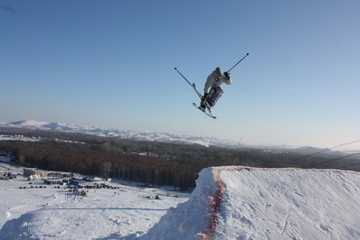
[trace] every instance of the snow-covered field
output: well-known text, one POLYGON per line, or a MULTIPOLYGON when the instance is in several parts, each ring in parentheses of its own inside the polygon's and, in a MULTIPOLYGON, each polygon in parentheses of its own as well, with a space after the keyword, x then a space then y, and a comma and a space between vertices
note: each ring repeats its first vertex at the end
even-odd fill
MULTIPOLYGON (((16 180, 0 180, 0 187, 0 236, 0 240, 21 239, 132 239, 145 233, 151 228, 170 207, 174 207, 179 203, 187 201, 190 194, 174 192, 163 189, 157 189, 141 187, 131 183, 110 182, 105 184, 119 188, 115 189, 86 189, 87 193, 86 197, 75 196, 62 186, 56 185, 46 185, 41 182, 30 184, 25 178, 16 180), (160 199, 156 199, 157 194, 160 199)), ((16 169, 5 164, 0 163, 0 172, 22 172, 21 169, 16 169)))
MULTIPOLYGON (((90 189, 85 197, 75 197, 63 188, 55 188, 53 184, 39 189, 41 183, 35 183, 33 189, 27 180, 0 180, 0 229, 0 239, 142 239, 172 239, 286 239, 360 239, 360 174, 356 172, 332 170, 270 169, 249 168, 231 166, 207 168, 200 171, 196 189, 190 194, 171 192, 161 189, 139 187, 131 183, 119 182, 109 183, 118 189, 90 189), (156 199, 157 194, 161 199, 156 199)), ((17 171, 21 173, 21 169, 14 169, 1 162, 0 172, 17 171)))

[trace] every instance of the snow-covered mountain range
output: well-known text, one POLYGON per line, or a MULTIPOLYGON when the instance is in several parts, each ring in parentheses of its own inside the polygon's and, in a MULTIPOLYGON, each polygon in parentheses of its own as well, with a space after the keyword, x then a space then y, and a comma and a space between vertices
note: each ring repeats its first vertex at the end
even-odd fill
POLYGON ((178 143, 197 144, 205 146, 215 146, 232 147, 237 148, 244 147, 241 143, 233 141, 228 140, 224 140, 213 137, 192 136, 188 135, 181 135, 169 133, 162 133, 143 131, 122 130, 118 129, 108 129, 92 126, 93 127, 81 126, 73 124, 53 122, 49 123, 50 122, 40 121, 26 120, 24 121, 8 122, 4 122, 0 121, 0 127, 13 127, 30 129, 49 130, 56 130, 66 132, 74 132, 87 134, 91 134, 99 136, 108 137, 113 137, 123 139, 143 140, 148 141, 174 142, 178 143))

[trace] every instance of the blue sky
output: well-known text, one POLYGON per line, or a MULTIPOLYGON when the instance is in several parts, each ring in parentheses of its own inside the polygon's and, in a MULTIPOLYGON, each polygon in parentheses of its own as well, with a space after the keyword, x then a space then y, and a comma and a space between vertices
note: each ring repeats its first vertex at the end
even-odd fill
MULTIPOLYGON (((59 1, 4 1, 0 2, 0 64, 1 68, 0 121, 34 120, 133 130, 163 132, 201 136, 210 136, 238 141, 247 144, 330 147, 360 139, 360 39, 359 22, 360 2, 356 0, 338 1, 289 1, 285 0, 269 1, 215 1, 211 0, 155 1, 103 1, 97 0, 59 1), (198 98, 189 86, 173 68, 176 67, 202 90, 206 77, 217 65, 226 71, 247 53, 251 54, 232 71, 233 85, 223 85, 224 94, 212 112, 219 118, 215 122, 191 106, 193 102, 198 102, 198 98)), ((360 149, 359 145, 352 145, 348 147, 360 149)))

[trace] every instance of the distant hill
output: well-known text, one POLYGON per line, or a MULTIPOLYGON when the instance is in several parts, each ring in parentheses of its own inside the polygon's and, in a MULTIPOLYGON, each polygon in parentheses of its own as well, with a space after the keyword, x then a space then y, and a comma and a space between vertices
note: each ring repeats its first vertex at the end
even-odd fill
POLYGON ((213 137, 207 137, 184 135, 180 135, 169 133, 163 133, 143 131, 137 131, 114 129, 108 129, 92 126, 93 127, 74 125, 76 124, 61 123, 53 122, 51 123, 42 121, 24 120, 26 121, 6 122, 0 122, 0 127, 13 127, 30 129, 49 130, 56 130, 66 132, 71 132, 89 134, 106 137, 114 137, 122 139, 142 140, 146 141, 150 141, 173 142, 180 143, 197 144, 205 146, 212 146, 233 147, 237 148, 244 147, 241 143, 233 141, 227 140, 223 140, 213 137))
POLYGON ((211 146, 239 149, 250 148, 255 148, 274 153, 293 152, 309 155, 315 154, 340 156, 343 152, 331 151, 327 148, 317 148, 309 146, 305 146, 298 148, 287 146, 253 146, 245 145, 239 142, 211 137, 184 135, 160 132, 138 131, 118 129, 113 129, 115 128, 108 129, 95 126, 82 126, 74 124, 51 122, 29 120, 9 122, 0 121, 0 127, 19 128, 37 130, 53 130, 65 132, 89 134, 104 137, 109 137, 121 139, 125 139, 145 141, 152 141, 172 143, 196 144, 208 147, 211 146))

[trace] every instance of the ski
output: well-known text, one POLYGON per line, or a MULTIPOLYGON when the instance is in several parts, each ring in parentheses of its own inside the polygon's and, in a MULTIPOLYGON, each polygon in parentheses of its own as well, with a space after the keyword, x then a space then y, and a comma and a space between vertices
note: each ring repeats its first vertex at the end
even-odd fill
POLYGON ((212 115, 212 113, 211 112, 207 113, 209 112, 204 111, 195 103, 193 103, 194 108, 195 107, 205 114, 209 117, 213 119, 216 119, 216 116, 212 115))
MULTIPOLYGON (((210 110, 209 106, 208 105, 206 109, 209 111, 210 112, 206 112, 206 110, 204 112, 199 106, 198 107, 196 103, 193 103, 193 105, 208 116, 214 119, 216 119, 216 116, 212 115, 211 111, 210 110)), ((193 88, 197 94, 200 98, 201 100, 203 97, 198 91, 196 88, 196 87, 195 83, 193 83, 191 84, 193 88)))
POLYGON ((198 89, 197 91, 195 83, 192 83, 191 85, 194 90, 201 100, 203 97, 203 95, 199 93, 201 92, 198 92, 198 89))

